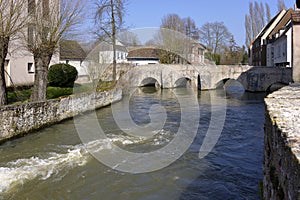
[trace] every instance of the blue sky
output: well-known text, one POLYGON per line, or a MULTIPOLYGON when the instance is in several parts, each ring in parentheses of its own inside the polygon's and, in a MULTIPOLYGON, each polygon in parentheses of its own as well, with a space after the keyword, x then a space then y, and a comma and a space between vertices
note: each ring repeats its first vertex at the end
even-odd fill
MULTIPOLYGON (((234 36, 237 44, 244 45, 245 41, 245 35, 244 20, 245 16, 248 12, 250 0, 208 0, 210 1, 202 0, 129 0, 127 7, 127 13, 125 17, 125 23, 127 27, 134 28, 155 27, 159 27, 161 23, 161 20, 165 15, 174 13, 183 18, 188 16, 195 20, 197 26, 200 27, 207 22, 223 22, 228 29, 234 36)), ((262 3, 267 3, 270 5, 272 17, 277 13, 277 0, 261 0, 262 3)), ((294 6, 295 0, 285 0, 285 3, 288 8, 294 6)))

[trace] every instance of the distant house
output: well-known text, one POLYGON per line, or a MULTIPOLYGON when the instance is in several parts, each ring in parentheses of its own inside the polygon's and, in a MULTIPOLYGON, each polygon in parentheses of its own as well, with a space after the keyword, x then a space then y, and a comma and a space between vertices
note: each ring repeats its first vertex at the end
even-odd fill
POLYGON ((160 51, 157 48, 153 47, 137 47, 139 48, 134 48, 130 51, 129 52, 127 56, 127 61, 131 63, 136 66, 142 65, 157 64, 160 62, 160 54, 159 56, 160 51))
POLYGON ((205 63, 205 53, 206 49, 205 46, 199 43, 194 42, 193 44, 192 42, 191 53, 189 55, 189 62, 194 65, 203 64, 205 63))
MULTIPOLYGON (((34 58, 32 53, 28 51, 24 44, 25 42, 24 40, 18 37, 13 40, 9 41, 8 53, 5 59, 4 70, 5 68, 5 80, 7 86, 22 85, 32 85, 34 82, 35 71, 34 58)), ((24 28, 23 35, 28 40, 28 44, 30 44, 34 35, 34 31, 31 26, 27 28, 24 28)), ((27 15, 34 4, 34 0, 29 0, 26 6, 27 8, 22 11, 24 15, 27 15)), ((51 65, 59 62, 59 58, 58 54, 54 54, 50 62, 50 66, 51 65)), ((45 0, 43 3, 43 8, 48 10, 52 8, 49 7, 49 0, 45 0)), ((3 2, 8 2, 7 0, 3 2)))
POLYGON ((255 66, 266 66, 267 64, 267 41, 269 36, 270 38, 270 35, 274 30, 281 20, 286 13, 286 10, 282 10, 273 18, 271 20, 260 32, 256 37, 250 46, 250 50, 249 51, 251 60, 250 63, 255 66))
POLYGON ((262 30, 257 36, 250 46, 249 51, 250 64, 256 66, 272 66, 293 67, 295 72, 295 68, 298 62, 297 60, 299 56, 299 50, 296 49, 300 42, 298 34, 297 36, 300 18, 300 14, 299 10, 295 5, 295 9, 283 10, 278 13, 262 30))
POLYGON ((292 13, 295 12, 291 9, 289 9, 285 14, 280 21, 273 30, 267 39, 267 61, 266 65, 269 66, 282 66, 291 67, 292 61, 292 13))
POLYGON ((77 82, 87 82, 88 80, 88 76, 87 72, 85 68, 82 64, 86 57, 86 53, 85 52, 82 48, 77 41, 67 40, 61 40, 60 43, 60 63, 64 63, 69 64, 73 66, 77 69, 78 73, 78 77, 77 82))
MULTIPOLYGON (((99 63, 113 63, 113 45, 108 43, 109 42, 102 42, 98 45, 99 53, 99 63)), ((117 41, 116 46, 116 62, 119 63, 126 63, 127 61, 126 59, 128 52, 127 48, 121 43, 117 41)))

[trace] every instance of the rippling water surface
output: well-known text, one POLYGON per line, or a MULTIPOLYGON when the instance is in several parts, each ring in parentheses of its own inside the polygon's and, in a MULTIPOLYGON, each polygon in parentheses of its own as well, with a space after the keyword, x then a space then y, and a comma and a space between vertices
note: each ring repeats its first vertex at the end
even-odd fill
MULTIPOLYGON (((221 90, 199 92, 197 96, 199 104, 200 118, 198 132, 191 146, 180 158, 170 165, 160 170, 142 174, 130 174, 114 170, 104 165, 92 156, 89 151, 99 152, 111 151, 113 144, 127 151, 138 153, 152 152, 169 144, 176 136, 181 120, 181 109, 173 90, 161 90, 157 91, 152 88, 144 88, 136 91, 130 99, 130 116, 137 125, 144 125, 150 122, 149 111, 152 105, 158 104, 163 106, 168 116, 163 128, 156 130, 153 137, 145 139, 128 135, 121 131, 115 123, 110 106, 97 111, 98 121, 108 138, 92 140, 84 146, 79 137, 73 120, 66 121, 22 138, 8 142, 0 147, 0 199, 124 199, 241 199, 259 199, 259 183, 262 179, 264 106, 263 100, 264 94, 239 93, 231 92, 226 94, 221 90), (226 120, 221 134, 214 148, 203 159, 199 159, 199 151, 211 122, 211 111, 213 99, 218 99, 226 103, 226 120)), ((89 131, 94 131, 90 120, 91 114, 79 117, 81 123, 85 124, 89 131)), ((126 115, 123 106, 117 106, 119 115, 126 115)), ((176 89, 183 93, 186 89, 176 89)), ((125 102, 119 102, 120 105, 125 102)))

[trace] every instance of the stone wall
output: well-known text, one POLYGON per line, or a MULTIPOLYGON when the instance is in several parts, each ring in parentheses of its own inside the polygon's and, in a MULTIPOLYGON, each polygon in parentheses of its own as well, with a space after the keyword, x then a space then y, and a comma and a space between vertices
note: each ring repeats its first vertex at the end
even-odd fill
POLYGON ((191 86, 204 90, 216 89, 224 80, 233 79, 237 80, 244 86, 245 90, 252 92, 265 92, 274 84, 278 83, 285 84, 292 82, 292 68, 282 67, 263 67, 251 66, 229 65, 214 65, 210 66, 206 65, 168 65, 156 64, 158 65, 137 66, 128 71, 120 80, 120 87, 134 87, 143 86, 144 81, 150 78, 155 79, 162 88, 172 88, 176 87, 176 83, 184 78, 190 79, 191 86))
POLYGON ((283 88, 280 90, 270 95, 265 99, 266 105, 265 139, 264 168, 264 199, 272 199, 276 200, 289 199, 293 200, 300 199, 300 119, 300 85, 292 85, 283 88))
POLYGON ((122 90, 118 89, 110 91, 100 93, 82 94, 78 94, 63 98, 41 102, 35 102, 24 104, 19 104, 0 107, 0 143, 14 137, 21 136, 35 130, 37 130, 46 126, 60 122, 63 120, 67 119, 84 112, 99 108, 105 106, 122 99, 122 90))

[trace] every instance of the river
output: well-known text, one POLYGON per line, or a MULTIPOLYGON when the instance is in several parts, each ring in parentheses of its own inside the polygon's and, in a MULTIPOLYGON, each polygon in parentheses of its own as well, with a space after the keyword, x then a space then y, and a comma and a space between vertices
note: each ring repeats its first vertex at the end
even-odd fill
MULTIPOLYGON (((163 199, 259 199, 259 184, 263 178, 263 158, 264 94, 225 92, 223 90, 205 91, 200 92, 192 97, 197 101, 197 108, 183 110, 174 91, 188 98, 187 89, 159 90, 150 87, 136 90, 128 101, 130 114, 135 124, 142 126, 152 121, 149 112, 153 116, 166 116, 166 121, 161 128, 158 124, 153 136, 147 138, 131 136, 123 132, 115 122, 114 112, 125 118, 128 114, 124 105, 125 99, 111 107, 106 107, 95 112, 80 116, 74 120, 68 120, 56 125, 44 129, 25 137, 10 141, 0 146, 0 199, 31 199, 35 200, 44 199, 98 199, 108 200, 127 199, 153 199, 158 200, 163 199), (120 168, 116 167, 113 170, 109 163, 104 163, 94 154, 100 152, 104 159, 113 158, 112 144, 127 152, 146 155, 168 146, 177 137, 181 124, 185 121, 181 116, 183 112, 191 112, 186 115, 191 116, 198 113, 200 117, 198 121, 192 117, 187 121, 191 123, 188 127, 195 129, 195 122, 198 127, 195 132, 195 138, 189 136, 190 142, 186 148, 169 163, 164 163, 160 155, 153 166, 147 162, 153 158, 146 159, 144 168, 138 168, 144 165, 139 160, 131 162, 129 167, 120 168), (86 143, 82 144, 83 131, 92 132, 98 132, 92 124, 96 113, 98 123, 106 134, 106 138, 93 139, 86 143), (199 151, 206 141, 206 135, 209 129, 222 130, 220 134, 215 137, 208 152, 204 152, 204 158, 199 155, 199 151), (224 108, 223 112, 226 116, 223 126, 220 112, 212 113, 224 108), (164 109, 150 109, 152 105, 161 105, 164 109), (84 124, 84 129, 80 129, 77 123, 84 124), (144 173, 137 171, 144 169, 149 170, 144 173)), ((190 102, 185 98, 182 102, 190 102)), ((195 130, 187 130, 189 133, 195 130)))

